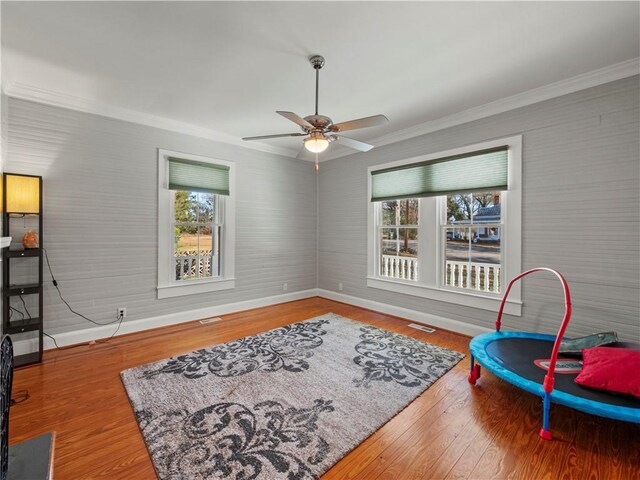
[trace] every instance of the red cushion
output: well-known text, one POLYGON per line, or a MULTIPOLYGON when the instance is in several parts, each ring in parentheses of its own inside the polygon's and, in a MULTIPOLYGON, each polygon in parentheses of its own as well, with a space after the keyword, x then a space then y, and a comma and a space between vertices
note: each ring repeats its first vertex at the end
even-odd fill
POLYGON ((640 351, 620 348, 606 347, 597 347, 582 350, 583 360, 582 372, 574 379, 577 384, 595 389, 627 394, 640 398, 640 351))

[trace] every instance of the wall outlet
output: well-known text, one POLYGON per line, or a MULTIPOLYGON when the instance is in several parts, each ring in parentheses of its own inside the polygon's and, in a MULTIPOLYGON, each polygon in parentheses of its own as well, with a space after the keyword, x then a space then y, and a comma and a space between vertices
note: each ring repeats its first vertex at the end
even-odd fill
POLYGON ((126 316, 126 309, 125 307, 121 307, 117 309, 117 315, 118 319, 123 318, 123 320, 126 316))
POLYGON ((338 290, 341 291, 343 290, 343 285, 344 284, 340 283, 338 285, 338 290))
POLYGON ((287 291, 288 289, 288 285, 287 283, 283 283, 283 291, 287 291))

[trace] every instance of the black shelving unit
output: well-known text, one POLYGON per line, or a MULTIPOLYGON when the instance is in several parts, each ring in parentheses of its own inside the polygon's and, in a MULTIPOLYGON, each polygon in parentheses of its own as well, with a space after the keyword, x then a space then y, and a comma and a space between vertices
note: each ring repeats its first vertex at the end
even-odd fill
POLYGON ((43 349, 43 250, 42 177, 8 173, 2 175, 2 215, 3 235, 12 237, 11 247, 2 249, 3 271, 3 279, 2 292, 3 297, 2 308, 3 333, 13 336, 37 331, 38 345, 38 350, 27 354, 14 356, 14 366, 18 367, 35 363, 42 361, 43 349), (37 202, 38 206, 37 213, 32 212, 8 211, 8 195, 12 194, 11 190, 7 188, 7 180, 9 176, 18 177, 28 177, 37 183, 38 197, 37 202), (12 271, 17 267, 19 262, 37 258, 37 275, 32 275, 27 282, 16 283, 12 278, 12 271), (13 299, 24 295, 37 295, 38 313, 32 316, 31 312, 23 311, 21 316, 11 309, 13 299), (26 224, 37 225, 37 234, 39 239, 37 248, 22 249, 22 235, 24 231, 18 229, 16 225, 20 223, 20 219, 26 224))

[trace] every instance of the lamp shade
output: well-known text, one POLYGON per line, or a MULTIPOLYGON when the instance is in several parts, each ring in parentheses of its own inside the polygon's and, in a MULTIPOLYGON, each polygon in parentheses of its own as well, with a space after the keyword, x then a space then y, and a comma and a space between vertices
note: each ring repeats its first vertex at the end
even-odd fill
POLYGON ((327 149, 329 143, 322 133, 314 132, 309 137, 304 140, 304 145, 306 149, 313 153, 320 153, 327 149))
POLYGON ((36 214, 40 214, 40 177, 8 174, 5 174, 6 202, 6 213, 36 214))

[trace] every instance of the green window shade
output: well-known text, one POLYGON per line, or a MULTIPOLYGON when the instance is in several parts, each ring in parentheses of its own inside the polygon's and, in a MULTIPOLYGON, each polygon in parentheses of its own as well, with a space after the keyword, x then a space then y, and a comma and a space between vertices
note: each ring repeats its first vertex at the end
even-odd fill
POLYGON ((372 172, 372 201, 445 195, 453 193, 506 190, 508 185, 508 146, 491 149, 424 162, 375 171, 372 172))
POLYGON ((180 190, 210 193, 224 195, 229 195, 229 167, 220 165, 198 162, 171 157, 169 157, 169 190, 180 190))

